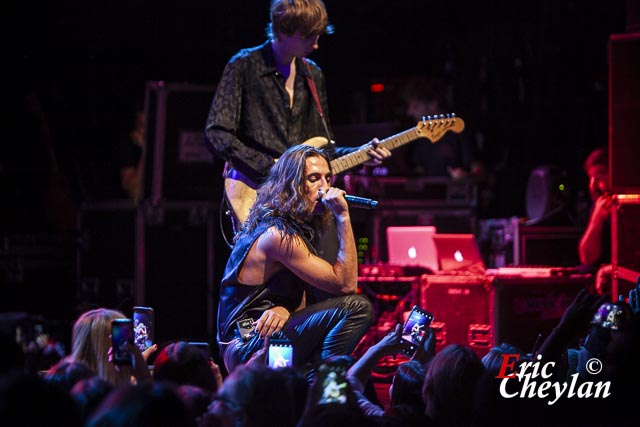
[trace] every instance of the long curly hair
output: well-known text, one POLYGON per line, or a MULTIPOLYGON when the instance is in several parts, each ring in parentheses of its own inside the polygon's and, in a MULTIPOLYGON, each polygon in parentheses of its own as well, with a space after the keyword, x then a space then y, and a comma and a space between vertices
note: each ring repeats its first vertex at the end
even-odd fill
POLYGON ((257 199, 250 211, 243 232, 251 233, 259 223, 266 221, 272 222, 282 235, 285 241, 291 241, 293 234, 302 234, 311 241, 315 232, 326 225, 330 215, 329 210, 321 215, 313 215, 313 204, 305 197, 306 189, 306 159, 312 157, 320 157, 326 160, 330 168, 330 161, 327 154, 323 150, 305 145, 298 145, 287 149, 272 168, 266 180, 257 191, 257 199))

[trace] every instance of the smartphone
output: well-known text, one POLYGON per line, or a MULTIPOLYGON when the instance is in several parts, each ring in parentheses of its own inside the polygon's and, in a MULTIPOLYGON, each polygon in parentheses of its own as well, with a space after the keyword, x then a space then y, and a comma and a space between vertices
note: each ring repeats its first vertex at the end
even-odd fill
POLYGON ((275 369, 289 367, 293 367, 293 349, 292 344, 288 341, 271 339, 267 357, 269 367, 275 369))
POLYGON ((134 343, 133 321, 130 319, 113 319, 111 326, 112 345, 113 357, 113 363, 120 365, 131 365, 131 353, 126 350, 126 342, 134 343))
POLYGON ((154 310, 149 307, 136 306, 133 310, 133 327, 136 347, 137 346, 142 352, 154 344, 154 310))
POLYGON ((211 350, 210 345, 206 342, 188 342, 187 344, 191 346, 197 347, 205 356, 207 360, 211 359, 212 355, 211 354, 211 350))
POLYGON ((318 405, 331 404, 346 404, 348 399, 348 384, 346 376, 349 367, 346 361, 338 360, 339 361, 327 362, 322 363, 317 370, 316 377, 312 390, 314 400, 318 405))
POLYGON ((422 345, 423 340, 428 328, 434 317, 433 314, 416 305, 412 309, 403 326, 402 333, 402 341, 410 344, 410 346, 402 351, 408 356, 411 357, 419 345, 422 345))

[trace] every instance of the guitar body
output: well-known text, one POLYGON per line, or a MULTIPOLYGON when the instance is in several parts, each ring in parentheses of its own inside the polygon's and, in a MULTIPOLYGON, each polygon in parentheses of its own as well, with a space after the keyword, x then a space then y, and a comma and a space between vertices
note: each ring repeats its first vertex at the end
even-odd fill
POLYGON ((230 178, 225 178, 224 183, 224 189, 227 200, 234 216, 234 229, 237 233, 237 228, 236 224, 243 224, 247 219, 249 212, 257 197, 257 186, 253 187, 249 184, 241 180, 230 178))
MULTIPOLYGON (((247 177, 236 170, 235 173, 241 179, 225 178, 224 183, 224 188, 226 196, 234 215, 234 231, 238 231, 237 225, 243 224, 247 219, 249 212, 257 197, 257 191, 258 185, 254 183, 247 177)), ((316 148, 320 148, 328 144, 328 139, 323 137, 312 137, 302 144, 312 146, 316 148)))
MULTIPOLYGON (((434 143, 444 136, 449 130, 459 134, 464 128, 464 121, 454 115, 441 115, 428 118, 418 123, 416 127, 407 130, 380 141, 378 145, 392 150, 420 138, 425 138, 434 143)), ((225 193, 233 214, 234 232, 239 231, 238 226, 244 223, 248 217, 250 209, 256 201, 258 185, 237 171, 233 172, 237 178, 225 178, 225 193)), ((370 159, 368 152, 371 148, 368 143, 353 152, 331 161, 331 168, 334 175, 362 164, 370 159)), ((313 137, 302 144, 320 148, 324 146, 329 142, 323 137, 313 137)))

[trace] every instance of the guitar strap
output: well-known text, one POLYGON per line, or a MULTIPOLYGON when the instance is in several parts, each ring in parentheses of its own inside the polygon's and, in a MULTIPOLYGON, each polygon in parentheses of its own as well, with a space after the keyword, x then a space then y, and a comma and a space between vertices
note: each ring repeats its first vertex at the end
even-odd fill
POLYGON ((311 67, 308 61, 303 57, 303 61, 307 69, 306 79, 315 102, 317 110, 322 120, 323 125, 325 129, 326 134, 331 144, 336 143, 331 138, 331 134, 330 134, 324 113, 322 108, 314 81, 312 77, 311 71, 311 67))

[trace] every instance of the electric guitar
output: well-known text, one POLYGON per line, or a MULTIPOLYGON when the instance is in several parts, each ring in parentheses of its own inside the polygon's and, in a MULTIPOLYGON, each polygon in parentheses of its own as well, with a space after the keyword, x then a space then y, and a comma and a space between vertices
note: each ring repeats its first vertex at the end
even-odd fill
MULTIPOLYGON (((458 133, 463 131, 465 126, 464 121, 453 114, 429 116, 418 123, 415 128, 411 128, 380 141, 378 145, 388 149, 392 150, 420 138, 425 138, 434 143, 441 139, 449 130, 458 133)), ((235 171, 236 178, 225 178, 225 194, 230 206, 229 215, 233 215, 234 230, 238 231, 238 226, 244 223, 256 199, 258 185, 245 176, 235 171)), ((366 143, 357 150, 331 161, 330 165, 334 175, 362 164, 372 159, 367 152, 372 148, 366 143)), ((314 137, 302 143, 319 148, 329 143, 325 137, 314 137)))

